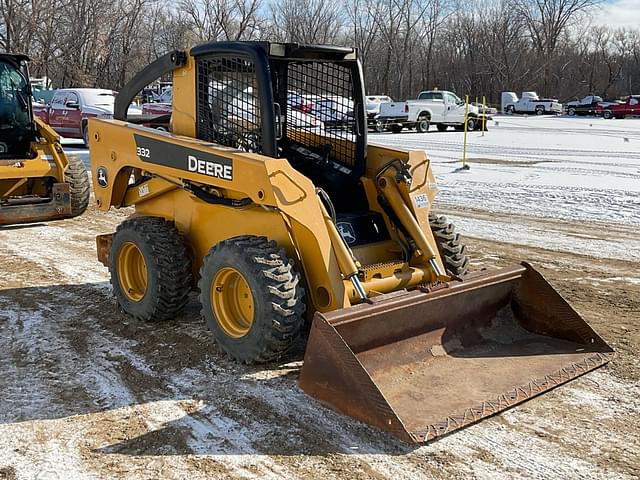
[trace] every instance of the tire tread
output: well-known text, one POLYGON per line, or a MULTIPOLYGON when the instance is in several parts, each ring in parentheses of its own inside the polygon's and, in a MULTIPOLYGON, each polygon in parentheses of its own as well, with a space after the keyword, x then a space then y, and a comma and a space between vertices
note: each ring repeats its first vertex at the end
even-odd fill
POLYGON ((288 258, 284 250, 278 247, 275 241, 269 240, 265 237, 247 235, 235 237, 222 241, 212 248, 205 258, 200 273, 199 289, 202 308, 202 316, 209 322, 216 321, 213 312, 207 312, 205 295, 209 292, 212 279, 204 269, 222 251, 234 258, 243 258, 250 267, 250 274, 266 287, 261 294, 266 295, 270 311, 261 313, 272 315, 270 328, 264 328, 251 344, 247 343, 243 349, 229 348, 222 342, 217 342, 222 350, 236 360, 245 363, 264 363, 278 359, 288 352, 299 336, 304 322, 303 315, 305 310, 304 297, 304 290, 301 286, 301 278, 294 268, 292 260, 288 258))
POLYGON ((429 222, 433 234, 446 271, 451 275, 462 276, 468 272, 469 264, 469 259, 466 253, 466 246, 462 243, 460 235, 455 230, 455 226, 446 219, 446 217, 430 213, 429 216, 429 222))
MULTIPOLYGON (((138 320, 147 321, 164 321, 175 317, 186 305, 192 285, 192 276, 191 263, 183 237, 172 222, 160 217, 134 217, 123 222, 117 227, 114 239, 119 233, 129 230, 136 232, 149 247, 152 253, 152 258, 144 261, 152 260, 152 264, 147 266, 147 271, 156 275, 155 289, 151 303, 144 311, 134 312, 129 309, 126 302, 116 293, 116 297, 121 307, 130 315, 138 320)), ((110 263, 111 281, 114 292, 119 292, 119 287, 114 284, 118 281, 115 269, 116 262, 114 258, 110 263)))
POLYGON ((70 155, 68 158, 68 166, 64 173, 64 179, 70 186, 71 209, 72 217, 76 217, 85 212, 88 206, 90 197, 90 184, 86 168, 80 157, 76 155, 70 155))

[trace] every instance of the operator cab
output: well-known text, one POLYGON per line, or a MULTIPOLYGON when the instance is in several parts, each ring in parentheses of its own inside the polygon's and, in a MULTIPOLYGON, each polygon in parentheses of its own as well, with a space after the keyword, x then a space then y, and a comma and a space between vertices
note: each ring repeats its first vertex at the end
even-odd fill
POLYGON ((367 145, 367 126, 362 72, 355 48, 247 41, 241 42, 206 42, 191 49, 188 53, 176 51, 165 55, 141 72, 121 90, 116 100, 114 119, 127 120, 127 108, 135 95, 156 78, 186 64, 188 55, 194 58, 196 71, 196 137, 201 140, 273 158, 286 158, 293 167, 313 182, 316 187, 324 192, 320 194, 350 246, 388 240, 389 235, 381 215, 371 211, 361 179, 365 172, 367 145))
POLYGON ((347 243, 352 246, 388 240, 389 235, 381 215, 370 210, 365 191, 360 179, 365 172, 367 137, 364 90, 361 70, 355 48, 258 42, 217 42, 200 45, 190 51, 196 60, 197 76, 197 135, 200 139, 277 158, 286 158, 294 168, 311 180, 322 191, 321 196, 347 243))
POLYGON ((26 62, 28 57, 21 55, 0 54, 0 159, 24 158, 29 156, 30 150, 30 145, 34 138, 35 133, 31 102, 31 90, 26 62))
POLYGON ((259 42, 216 42, 197 46, 190 51, 196 59, 197 77, 197 135, 199 139, 277 158, 286 158, 293 167, 326 192, 338 216, 368 215, 369 206, 360 179, 365 170, 367 134, 363 86, 360 66, 354 49, 328 46, 308 46, 259 42))

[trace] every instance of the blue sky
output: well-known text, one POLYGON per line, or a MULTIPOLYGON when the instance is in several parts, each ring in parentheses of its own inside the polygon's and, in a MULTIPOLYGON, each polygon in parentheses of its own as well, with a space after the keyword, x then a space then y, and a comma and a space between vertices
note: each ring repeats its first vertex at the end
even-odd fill
POLYGON ((609 0, 604 3, 601 8, 601 12, 597 13, 593 19, 594 23, 616 27, 640 27, 640 0, 609 0))

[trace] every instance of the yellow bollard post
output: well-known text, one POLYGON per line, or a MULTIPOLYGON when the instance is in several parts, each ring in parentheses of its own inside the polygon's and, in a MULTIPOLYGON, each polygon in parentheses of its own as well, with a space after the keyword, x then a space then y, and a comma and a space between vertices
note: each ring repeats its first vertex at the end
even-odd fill
POLYGON ((465 97, 465 104, 464 127, 464 133, 463 150, 462 169, 469 169, 469 168, 466 162, 467 139, 468 123, 468 115, 469 97, 467 94, 465 97))
POLYGON ((482 136, 484 136, 486 128, 486 99, 484 95, 483 94, 482 101, 482 136))

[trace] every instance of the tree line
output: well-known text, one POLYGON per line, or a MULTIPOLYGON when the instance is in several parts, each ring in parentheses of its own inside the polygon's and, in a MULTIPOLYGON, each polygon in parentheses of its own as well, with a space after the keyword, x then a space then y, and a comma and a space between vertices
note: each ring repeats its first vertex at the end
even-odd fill
POLYGON ((412 98, 418 91, 435 87, 473 96, 486 95, 488 102, 498 103, 500 92, 532 90, 564 101, 589 94, 611 97, 640 92, 640 29, 615 29, 595 24, 601 0, 345 0, 339 3, 332 0, 164 0, 0 0, 0 50, 30 55, 32 75, 50 77, 55 87, 81 86, 119 89, 139 70, 165 52, 213 40, 266 40, 356 46, 360 51, 368 94, 387 94, 397 99, 412 98))

